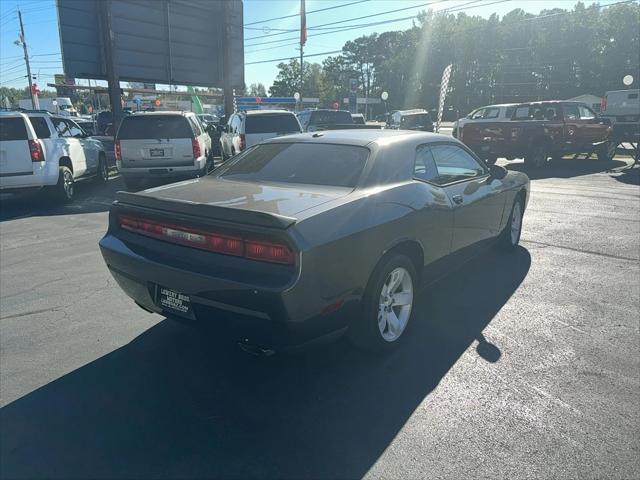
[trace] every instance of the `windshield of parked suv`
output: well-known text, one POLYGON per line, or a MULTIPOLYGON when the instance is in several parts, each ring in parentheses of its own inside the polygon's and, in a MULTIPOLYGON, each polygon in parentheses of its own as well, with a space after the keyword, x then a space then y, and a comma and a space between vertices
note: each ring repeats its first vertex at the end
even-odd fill
POLYGON ((432 122, 430 115, 426 113, 418 114, 406 115, 402 117, 400 126, 403 128, 413 128, 429 126, 433 123, 432 122))
POLYGON ((220 174, 221 177, 236 180, 259 182, 275 182, 347 187, 355 187, 365 165, 369 152, 367 148, 357 146, 309 143, 270 143, 259 145, 242 156, 220 174))
POLYGON ((139 116, 133 115, 124 118, 118 131, 117 137, 122 140, 135 139, 161 139, 184 138, 194 137, 194 134, 186 118, 179 115, 159 115, 139 116))
POLYGON ((0 118, 0 141, 27 140, 27 132, 25 123, 22 117, 15 117, 11 118, 0 118))
POLYGON ((310 123, 313 125, 324 125, 347 124, 352 124, 353 120, 350 113, 345 111, 314 111, 312 113, 310 123))
POLYGON ((260 114, 258 115, 247 115, 246 119, 245 130, 245 134, 278 133, 282 133, 301 132, 298 121, 293 114, 260 114))

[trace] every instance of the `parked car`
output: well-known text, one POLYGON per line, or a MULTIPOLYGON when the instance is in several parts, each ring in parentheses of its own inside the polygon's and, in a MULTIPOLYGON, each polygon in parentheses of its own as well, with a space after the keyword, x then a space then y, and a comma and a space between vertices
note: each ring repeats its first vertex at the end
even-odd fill
POLYGON ((587 106, 581 103, 566 101, 547 101, 521 104, 516 106, 510 120, 466 123, 459 133, 459 138, 481 158, 491 164, 501 157, 509 159, 524 158, 526 163, 537 168, 544 166, 549 158, 559 159, 565 154, 588 153, 595 151, 601 160, 609 160, 615 152, 615 146, 609 139, 612 130, 609 119, 601 118, 587 106))
POLYGON ((352 118, 354 124, 365 125, 366 123, 365 119, 363 114, 351 114, 352 118))
POLYGON ((0 192, 11 192, 37 188, 46 188, 61 202, 71 202, 75 195, 74 183, 78 180, 91 177, 103 182, 107 181, 108 177, 107 159, 102 143, 90 137, 69 117, 56 116, 45 113, 36 113, 2 112, 0 116, 0 192))
POLYGON ((330 127, 336 128, 345 125, 354 125, 354 122, 350 112, 342 110, 316 109, 318 110, 305 110, 298 113, 297 116, 303 131, 307 132, 311 132, 319 130, 324 130, 330 127))
POLYGON ((458 130, 462 128, 466 124, 472 122, 487 122, 505 120, 510 120, 513 114, 516 104, 499 104, 497 105, 491 105, 479 108, 473 111, 465 117, 461 118, 454 122, 452 134, 455 138, 459 138, 458 130))
POLYGON ((244 112, 235 113, 230 116, 225 130, 221 132, 220 147, 222 159, 225 160, 264 140, 278 136, 301 132, 300 124, 292 112, 284 110, 252 110, 244 112))
POLYGON ((608 91, 603 98, 601 106, 601 116, 610 119, 613 127, 612 140, 618 144, 622 142, 640 142, 640 89, 627 89, 629 90, 608 91))
POLYGON ((107 110, 98 112, 95 116, 96 124, 96 130, 95 134, 100 135, 104 135, 109 124, 112 124, 113 120, 112 112, 107 110))
POLYGON ((431 132, 434 130, 433 121, 430 115, 426 110, 420 109, 413 109, 415 110, 396 111, 391 116, 389 127, 393 129, 412 130, 431 132))
POLYGON ((143 309, 199 325, 228 321, 245 348, 260 351, 284 348, 347 331, 353 343, 378 352, 397 346, 414 312, 413 306, 419 283, 439 277, 479 247, 496 241, 508 251, 516 248, 529 195, 529 180, 525 174, 487 165, 462 144, 449 136, 393 130, 342 130, 273 138, 246 150, 204 178, 136 193, 119 192, 110 212, 109 229, 100 244, 105 263, 121 288, 143 309))
POLYGON ((170 178, 203 176, 213 164, 210 137, 202 128, 195 115, 190 112, 165 112, 136 112, 123 118, 115 138, 115 150, 116 164, 128 189, 138 189, 144 179, 161 177, 170 178))
POLYGON ((90 136, 92 136, 96 134, 96 130, 94 121, 85 119, 77 118, 75 118, 76 123, 90 136))
POLYGON ((198 119, 206 126, 207 125, 215 124, 217 125, 220 119, 216 116, 211 114, 197 114, 198 119))

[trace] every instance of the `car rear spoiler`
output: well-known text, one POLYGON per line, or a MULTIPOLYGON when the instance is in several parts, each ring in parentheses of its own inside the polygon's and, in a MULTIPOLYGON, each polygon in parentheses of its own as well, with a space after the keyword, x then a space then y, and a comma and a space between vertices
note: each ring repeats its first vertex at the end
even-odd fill
POLYGON ((246 210, 192 202, 169 199, 158 198, 145 194, 120 191, 116 193, 116 199, 113 203, 114 206, 124 208, 130 207, 147 209, 168 214, 182 214, 210 220, 216 220, 233 223, 280 229, 286 229, 296 223, 297 219, 277 214, 251 210, 246 210))
POLYGON ((355 124, 329 124, 325 125, 318 125, 316 130, 333 130, 354 129, 374 129, 378 130, 383 128, 383 125, 355 124))

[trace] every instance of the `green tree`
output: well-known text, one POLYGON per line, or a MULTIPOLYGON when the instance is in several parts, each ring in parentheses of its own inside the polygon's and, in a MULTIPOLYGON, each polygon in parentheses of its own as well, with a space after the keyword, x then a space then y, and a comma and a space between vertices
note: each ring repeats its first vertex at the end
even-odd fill
POLYGON ((251 96, 256 96, 263 97, 267 96, 267 94, 265 86, 261 83, 253 83, 249 86, 248 95, 251 96))

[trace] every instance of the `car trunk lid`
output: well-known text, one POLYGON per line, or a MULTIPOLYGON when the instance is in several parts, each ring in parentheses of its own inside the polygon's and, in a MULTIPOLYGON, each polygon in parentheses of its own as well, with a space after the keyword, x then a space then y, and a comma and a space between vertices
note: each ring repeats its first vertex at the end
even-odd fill
POLYGON ((191 138, 175 138, 171 139, 138 139, 120 140, 121 156, 123 167, 155 167, 178 166, 186 166, 193 165, 194 159, 191 138))

